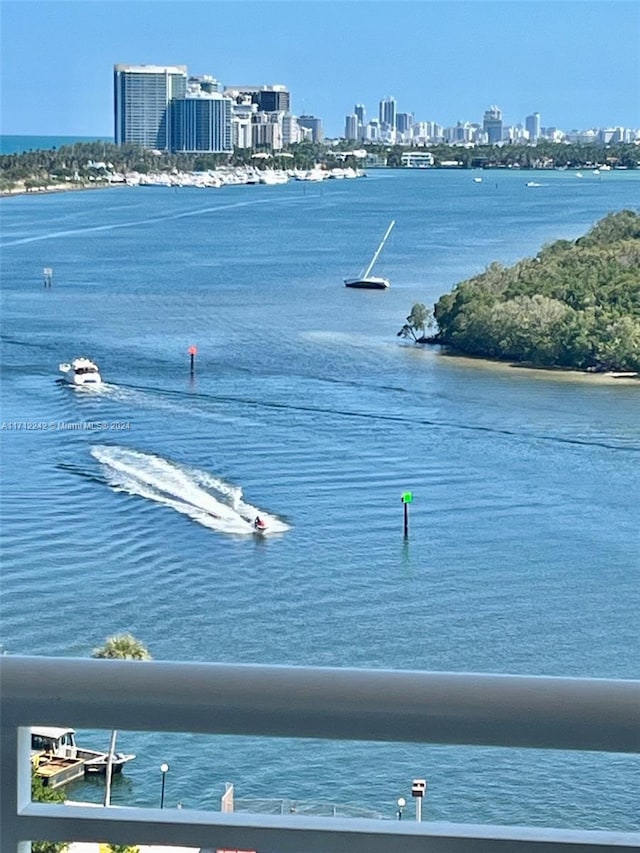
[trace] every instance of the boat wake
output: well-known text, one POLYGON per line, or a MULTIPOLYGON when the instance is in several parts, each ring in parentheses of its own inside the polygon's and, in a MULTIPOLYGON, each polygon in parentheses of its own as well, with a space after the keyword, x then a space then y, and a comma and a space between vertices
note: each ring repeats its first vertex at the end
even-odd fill
POLYGON ((101 464, 106 481, 113 489, 146 498, 169 507, 189 517, 203 526, 226 534, 245 535, 255 534, 253 522, 258 514, 265 521, 267 529, 262 535, 282 532, 290 528, 275 516, 245 501, 241 487, 230 484, 201 469, 186 467, 156 455, 117 446, 97 445, 91 449, 92 456, 101 464))

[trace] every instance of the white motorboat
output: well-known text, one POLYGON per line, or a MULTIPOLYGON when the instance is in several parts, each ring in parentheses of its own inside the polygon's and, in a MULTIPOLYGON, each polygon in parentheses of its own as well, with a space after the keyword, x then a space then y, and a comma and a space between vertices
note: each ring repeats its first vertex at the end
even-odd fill
MULTIPOLYGON (((108 752, 79 747, 75 742, 75 729, 58 727, 31 727, 31 750, 32 756, 38 756, 37 767, 44 770, 48 763, 56 759, 65 759, 80 763, 84 774, 105 774, 109 758, 108 752)), ((114 753, 112 757, 112 773, 120 773, 125 763, 135 758, 135 754, 114 753)), ((50 775, 43 772, 41 775, 50 775)))
POLYGON ((372 258, 369 264, 359 277, 351 279, 344 279, 345 287, 365 289, 373 289, 380 290, 388 288, 391 283, 385 278, 370 275, 374 266, 395 224, 395 220, 392 220, 382 240, 372 258))
POLYGON ((74 386, 93 386, 100 385, 102 382, 98 366, 88 358, 80 357, 71 361, 71 363, 60 363, 59 370, 63 373, 65 381, 74 386))

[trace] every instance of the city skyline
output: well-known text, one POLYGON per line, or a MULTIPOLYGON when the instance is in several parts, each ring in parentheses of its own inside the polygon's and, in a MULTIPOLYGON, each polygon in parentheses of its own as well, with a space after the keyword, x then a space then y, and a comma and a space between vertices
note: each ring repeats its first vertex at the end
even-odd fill
POLYGON ((356 104, 364 104, 369 118, 377 114, 379 101, 392 95, 399 113, 412 113, 417 119, 452 126, 460 122, 481 122, 488 105, 499 104, 507 124, 518 124, 535 111, 541 114, 543 124, 568 131, 611 126, 640 127, 640 5, 628 2, 439 2, 368 2, 364 0, 281 2, 160 2, 8 0, 2 4, 2 132, 6 134, 69 134, 105 136, 113 134, 112 71, 114 63, 185 64, 195 74, 213 74, 222 84, 284 85, 291 93, 291 113, 320 117, 327 137, 344 136, 345 118, 356 104))

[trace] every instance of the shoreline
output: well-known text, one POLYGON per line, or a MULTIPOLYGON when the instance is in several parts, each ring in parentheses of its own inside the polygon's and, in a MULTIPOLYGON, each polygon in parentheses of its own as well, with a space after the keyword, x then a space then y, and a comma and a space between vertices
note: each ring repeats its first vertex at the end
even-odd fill
POLYGON ((611 371, 595 372, 576 368, 551 366, 547 367, 532 364, 498 360, 456 352, 446 352, 440 351, 437 356, 459 362, 466 367, 475 366, 479 369, 493 369, 497 371, 513 372, 521 371, 523 376, 536 377, 542 379, 557 378, 563 381, 584 381, 608 386, 615 385, 631 386, 640 384, 640 373, 621 371, 611 371))
POLYGON ((128 184, 121 182, 112 182, 114 183, 84 184, 57 184, 28 189, 24 187, 15 188, 11 190, 0 190, 0 198, 7 198, 29 196, 39 196, 49 194, 69 192, 81 192, 93 190, 109 189, 119 187, 126 187, 128 184))
POLYGON ((201 189, 217 189, 227 186, 265 184, 270 185, 283 184, 293 180, 319 182, 330 179, 352 179, 366 177, 366 172, 349 167, 327 170, 318 168, 306 169, 289 169, 271 168, 259 169, 254 166, 238 166, 200 171, 159 171, 146 173, 130 172, 109 173, 96 180, 78 180, 44 184, 40 186, 27 187, 26 182, 32 179, 19 180, 12 188, 0 190, 0 197, 10 197, 103 189, 120 186, 131 187, 145 186, 149 187, 174 188, 190 187, 201 189))

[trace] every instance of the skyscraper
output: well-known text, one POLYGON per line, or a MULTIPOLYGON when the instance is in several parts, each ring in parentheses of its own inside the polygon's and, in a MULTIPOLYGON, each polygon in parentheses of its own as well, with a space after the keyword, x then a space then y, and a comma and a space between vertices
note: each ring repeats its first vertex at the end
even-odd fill
POLYGON ((365 133, 365 125, 366 123, 365 118, 366 112, 364 104, 356 104, 354 107, 354 113, 357 119, 357 126, 358 130, 357 137, 359 139, 364 139, 365 133))
POLYGON ((502 140, 503 123, 502 118, 502 112, 499 107, 493 105, 484 113, 483 130, 486 134, 488 143, 492 145, 497 143, 502 140))
POLYGON ((403 133, 409 130, 413 123, 414 119, 413 114, 409 113, 397 113, 396 118, 396 127, 399 133, 403 133))
POLYGON ((379 108, 379 117, 380 123, 383 129, 395 129, 396 125, 396 100, 392 97, 387 97, 380 101, 379 108))
POLYGON ((170 107, 172 99, 184 97, 186 91, 187 81, 187 66, 126 65, 117 63, 114 67, 114 135, 116 144, 133 143, 148 148, 168 150, 171 144, 170 134, 171 130, 170 107))
POLYGON ((195 152, 226 153, 232 152, 232 100, 218 93, 200 90, 188 92, 185 97, 174 99, 171 104, 171 141, 170 146, 172 151, 195 152))
POLYGON ((540 123, 540 115, 537 111, 525 118, 525 128, 529 135, 529 140, 534 141, 540 137, 541 130, 540 123))
POLYGON ((347 140, 356 140, 360 138, 358 118, 356 114, 346 115, 345 122, 345 131, 344 138, 347 140))

